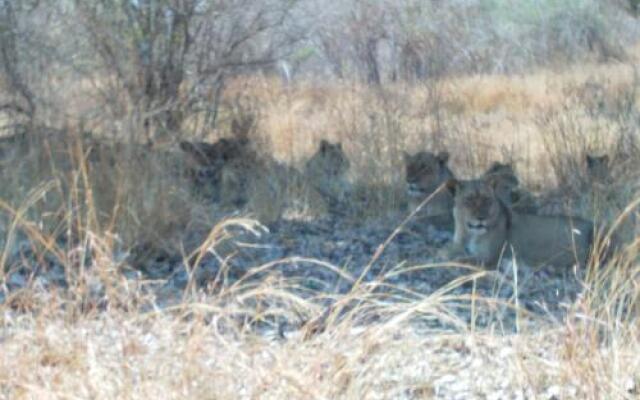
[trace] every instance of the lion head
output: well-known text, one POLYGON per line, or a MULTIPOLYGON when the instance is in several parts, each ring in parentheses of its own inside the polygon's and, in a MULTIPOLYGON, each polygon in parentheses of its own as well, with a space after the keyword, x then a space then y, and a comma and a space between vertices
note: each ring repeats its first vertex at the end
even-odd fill
POLYGON ((603 184, 607 184, 611 182, 612 178, 610 170, 609 159, 608 155, 594 156, 587 154, 586 157, 586 164, 587 176, 589 180, 589 183, 603 184))
POLYGON ((314 155, 305 163, 304 174, 309 184, 324 196, 337 201, 343 200, 347 192, 346 174, 350 167, 350 162, 343 150, 341 143, 332 144, 325 140, 322 140, 318 149, 314 155))
POLYGON ((404 153, 407 189, 410 196, 424 196, 432 193, 441 185, 453 176, 447 165, 449 158, 449 152, 441 152, 436 154, 426 151, 422 151, 412 155, 404 153))
POLYGON ((350 162, 343 150, 341 143, 331 143, 326 140, 322 140, 317 151, 307 162, 305 168, 309 172, 313 171, 314 174, 319 172, 329 178, 339 177, 347 173, 350 167, 350 162))
POLYGON ((452 179, 447 182, 447 187, 454 198, 454 215, 456 220, 456 224, 463 223, 459 226, 468 232, 480 235, 490 232, 504 219, 505 213, 505 207, 498 196, 494 187, 495 183, 487 179, 482 179, 463 181, 452 179))
POLYGON ((507 206, 511 206, 519 201, 519 194, 518 189, 519 185, 519 181, 511 164, 506 164, 498 162, 494 162, 482 176, 493 187, 496 194, 507 206))
POLYGON ((187 172, 191 177, 196 188, 216 187, 220 184, 222 177, 222 171, 224 166, 234 160, 239 160, 251 157, 250 143, 247 138, 222 138, 212 144, 205 142, 196 142, 182 141, 179 145, 180 149, 186 153, 186 162, 187 172))

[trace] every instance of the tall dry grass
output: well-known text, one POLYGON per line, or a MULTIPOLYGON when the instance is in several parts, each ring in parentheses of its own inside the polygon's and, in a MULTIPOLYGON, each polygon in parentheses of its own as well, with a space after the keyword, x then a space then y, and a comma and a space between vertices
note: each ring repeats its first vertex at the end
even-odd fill
MULTIPOLYGON (((461 295, 458 289, 495 274, 474 268, 429 295, 389 284, 391 277, 436 267, 395 265, 371 281, 322 260, 305 260, 317 268, 327 268, 351 283, 351 291, 342 295, 311 290, 295 279, 283 275, 276 266, 296 259, 254 266, 247 275, 232 280, 224 267, 217 276, 199 276, 201 259, 213 252, 223 259, 234 255, 233 231, 263 232, 259 223, 243 218, 224 220, 193 189, 183 173, 181 154, 170 147, 150 150, 133 143, 96 142, 85 138, 79 128, 33 135, 35 142, 23 147, 0 169, 2 223, 0 273, 0 398, 465 398, 522 396, 532 398, 636 398, 640 390, 640 336, 638 330, 639 259, 637 235, 626 241, 614 253, 579 273, 583 290, 560 321, 551 315, 533 315, 521 306, 516 285, 513 299, 481 297, 472 290, 461 295), (163 282, 144 278, 126 254, 142 247, 142 260, 162 251, 179 255, 190 279, 184 290, 167 290, 163 282), (61 265, 66 285, 54 285, 35 274, 36 267, 61 265), (19 268, 33 268, 32 278, 20 290, 11 290, 10 274, 19 268), (460 309, 469 311, 470 320, 461 317, 460 309)), ((256 106, 243 110, 259 117, 256 132, 279 158, 299 165, 322 137, 342 141, 353 163, 352 179, 371 197, 363 214, 379 215, 402 206, 402 150, 449 149, 453 155, 453 167, 460 176, 476 175, 494 159, 513 161, 526 186, 539 192, 582 186, 584 174, 581 158, 588 152, 613 154, 617 181, 629 190, 614 193, 622 208, 606 219, 625 221, 636 212, 637 193, 631 190, 638 162, 636 94, 633 72, 613 65, 614 75, 594 68, 593 73, 539 74, 521 77, 485 76, 438 82, 437 86, 367 89, 357 85, 341 87, 281 87, 270 80, 256 80, 250 95, 256 106)), ((594 213, 587 200, 577 213, 594 213)), ((584 195, 578 189, 565 192, 575 200, 584 195)), ((211 138, 228 133, 224 127, 211 138)))
MULTIPOLYGON (((2 306, 1 331, 0 395, 5 398, 284 398, 463 398, 524 396, 535 398, 636 398, 640 379, 638 320, 638 242, 603 265, 592 264, 582 297, 568 307, 566 318, 560 322, 529 314, 513 301, 455 295, 455 288, 486 275, 483 271, 473 271, 428 296, 398 287, 385 287, 388 276, 407 272, 398 267, 368 283, 339 268, 318 262, 315 267, 335 269, 354 283, 350 293, 333 298, 333 306, 327 309, 314 302, 326 293, 303 293, 298 283, 280 275, 271 265, 257 266, 253 274, 265 273, 262 279, 225 282, 221 276, 215 291, 203 292, 190 285, 172 305, 158 308, 152 281, 126 279, 119 270, 120 261, 114 258, 109 238, 87 233, 87 249, 92 255, 92 265, 65 264, 70 286, 63 290, 43 287, 36 282, 10 296, 2 306), (499 318, 483 327, 457 318, 459 307, 470 307, 472 314, 496 311, 496 307, 515 308, 519 315, 515 331, 502 328, 499 318), (297 330, 300 321, 311 321, 297 330)), ((225 226, 216 226, 196 254, 215 244, 225 226)), ((254 229, 250 222, 239 220, 226 222, 254 229)))

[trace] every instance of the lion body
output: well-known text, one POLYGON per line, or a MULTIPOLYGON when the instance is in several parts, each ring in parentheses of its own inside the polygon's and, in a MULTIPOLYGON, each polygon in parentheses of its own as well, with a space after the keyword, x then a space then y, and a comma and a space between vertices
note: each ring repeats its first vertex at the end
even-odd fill
POLYGON ((508 259, 512 257, 532 267, 547 265, 566 267, 577 263, 582 265, 586 263, 589 254, 593 231, 592 223, 583 219, 565 216, 543 216, 513 212, 500 199, 493 188, 487 181, 481 179, 468 181, 451 181, 449 186, 454 193, 455 202, 454 209, 455 229, 453 242, 450 254, 456 256, 464 256, 487 266, 495 266, 501 258, 508 259))
POLYGON ((451 215, 453 207, 453 198, 450 193, 442 188, 437 194, 433 195, 442 185, 450 179, 456 178, 447 165, 450 154, 443 152, 436 154, 426 151, 422 151, 412 155, 405 153, 404 155, 406 178, 405 176, 408 198, 408 205, 411 211, 420 205, 429 195, 433 197, 423 206, 423 215, 428 216, 434 216, 451 215))
POLYGON ((252 157, 249 140, 245 138, 222 138, 214 143, 200 142, 192 142, 184 141, 180 143, 180 149, 186 153, 187 171, 191 178, 195 187, 202 189, 212 189, 213 193, 217 195, 222 178, 223 167, 228 163, 250 157, 252 157))
POLYGON ((303 173, 292 167, 282 164, 271 158, 247 153, 245 157, 235 158, 225 163, 221 169, 221 180, 220 184, 221 202, 223 206, 237 208, 246 205, 264 224, 279 219, 286 210, 296 214, 316 217, 327 213, 329 205, 332 201, 343 200, 345 187, 344 176, 349 167, 349 161, 343 152, 340 144, 333 144, 323 141, 314 156, 307 162, 303 173))

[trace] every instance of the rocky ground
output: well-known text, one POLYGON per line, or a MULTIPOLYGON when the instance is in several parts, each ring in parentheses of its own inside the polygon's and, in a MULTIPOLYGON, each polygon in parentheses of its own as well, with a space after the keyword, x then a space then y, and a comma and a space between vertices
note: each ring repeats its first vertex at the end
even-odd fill
MULTIPOLYGON (((78 284, 78 273, 65 268, 51 255, 35 255, 26 237, 17 237, 11 253, 7 254, 10 267, 0 291, 0 302, 11 306, 4 308, 0 342, 3 346, 0 376, 12 377, 0 397, 12 398, 22 387, 63 389, 81 398, 114 398, 125 392, 132 398, 207 398, 214 392, 222 398, 272 398, 519 399, 602 398, 596 387, 589 386, 595 376, 616 386, 621 398, 636 398, 639 386, 637 349, 633 346, 616 348, 615 361, 596 371, 589 362, 600 349, 576 333, 565 305, 574 303, 582 288, 575 277, 547 268, 536 270, 509 265, 476 280, 456 283, 473 271, 446 263, 435 263, 435 252, 453 238, 451 232, 419 218, 402 223, 407 214, 399 213, 375 219, 329 217, 310 221, 284 220, 267 227, 230 220, 221 231, 230 237, 207 246, 198 260, 170 252, 136 248, 110 255, 113 261, 105 261, 95 248, 87 258, 86 285, 78 284), (336 315, 342 320, 320 335, 307 335, 310 326, 287 310, 281 315, 251 319, 260 312, 260 294, 251 294, 247 313, 238 312, 242 289, 227 300, 220 294, 242 281, 252 288, 270 280, 266 288, 277 288, 279 278, 297 295, 322 306, 340 303, 356 285, 364 290, 352 297, 356 307, 344 306, 336 315), (39 318, 20 318, 19 293, 27 287, 48 304, 66 306, 52 293, 71 287, 103 309, 113 296, 105 286, 111 274, 119 280, 118 289, 132 287, 123 305, 69 324, 74 308, 39 318), (104 270, 92 275, 94 261, 104 270), (225 316, 217 320, 215 309, 225 316), (345 317, 353 308, 358 312, 345 317)), ((205 242, 209 232, 185 232, 183 246, 190 250, 205 242)), ((82 257, 69 257, 81 265, 82 257)))
MULTIPOLYGON (((266 228, 251 232, 241 227, 230 225, 226 229, 232 237, 209 247, 198 262, 192 261, 185 269, 185 258, 179 254, 162 252, 137 260, 129 253, 116 254, 113 258, 121 260, 120 268, 128 279, 155 282, 148 287, 157 294, 156 307, 176 303, 190 284, 202 290, 215 290, 223 284, 228 285, 241 279, 258 280, 274 274, 296 280, 301 295, 323 293, 325 300, 349 292, 357 280, 362 284, 377 285, 371 292, 392 292, 407 300, 421 298, 435 293, 455 280, 470 273, 470 269, 435 263, 436 250, 452 239, 452 233, 428 223, 424 218, 415 218, 402 225, 405 215, 397 213, 382 218, 357 220, 334 216, 308 221, 283 220, 266 228)), ((521 265, 517 272, 517 288, 513 265, 507 262, 504 270, 474 281, 452 286, 447 293, 462 297, 472 293, 482 298, 500 300, 537 314, 559 317, 563 314, 563 305, 575 297, 580 288, 572 273, 561 274, 551 268, 533 271, 521 265)), ((53 259, 33 254, 27 240, 22 239, 9 256, 11 265, 4 286, 0 291, 0 302, 10 293, 34 284, 42 287, 66 287, 68 276, 63 267, 53 259)), ((488 315, 473 318, 476 324, 486 324, 499 320, 502 327, 514 325, 514 314, 509 306, 488 315)), ((458 317, 467 322, 471 319, 470 307, 454 307, 458 317)), ((185 242, 202 243, 207 234, 185 234, 185 242)))

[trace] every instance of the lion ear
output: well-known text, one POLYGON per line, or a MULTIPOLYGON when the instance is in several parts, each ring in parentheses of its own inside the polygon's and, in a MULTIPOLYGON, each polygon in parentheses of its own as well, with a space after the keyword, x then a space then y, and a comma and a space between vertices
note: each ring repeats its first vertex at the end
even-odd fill
POLYGON ((447 151, 443 151, 438 153, 437 158, 441 165, 446 165, 448 161, 450 156, 448 152, 447 151))
POLYGON ((459 190, 460 182, 456 179, 453 178, 446 181, 445 186, 451 195, 455 197, 456 193, 459 190))

